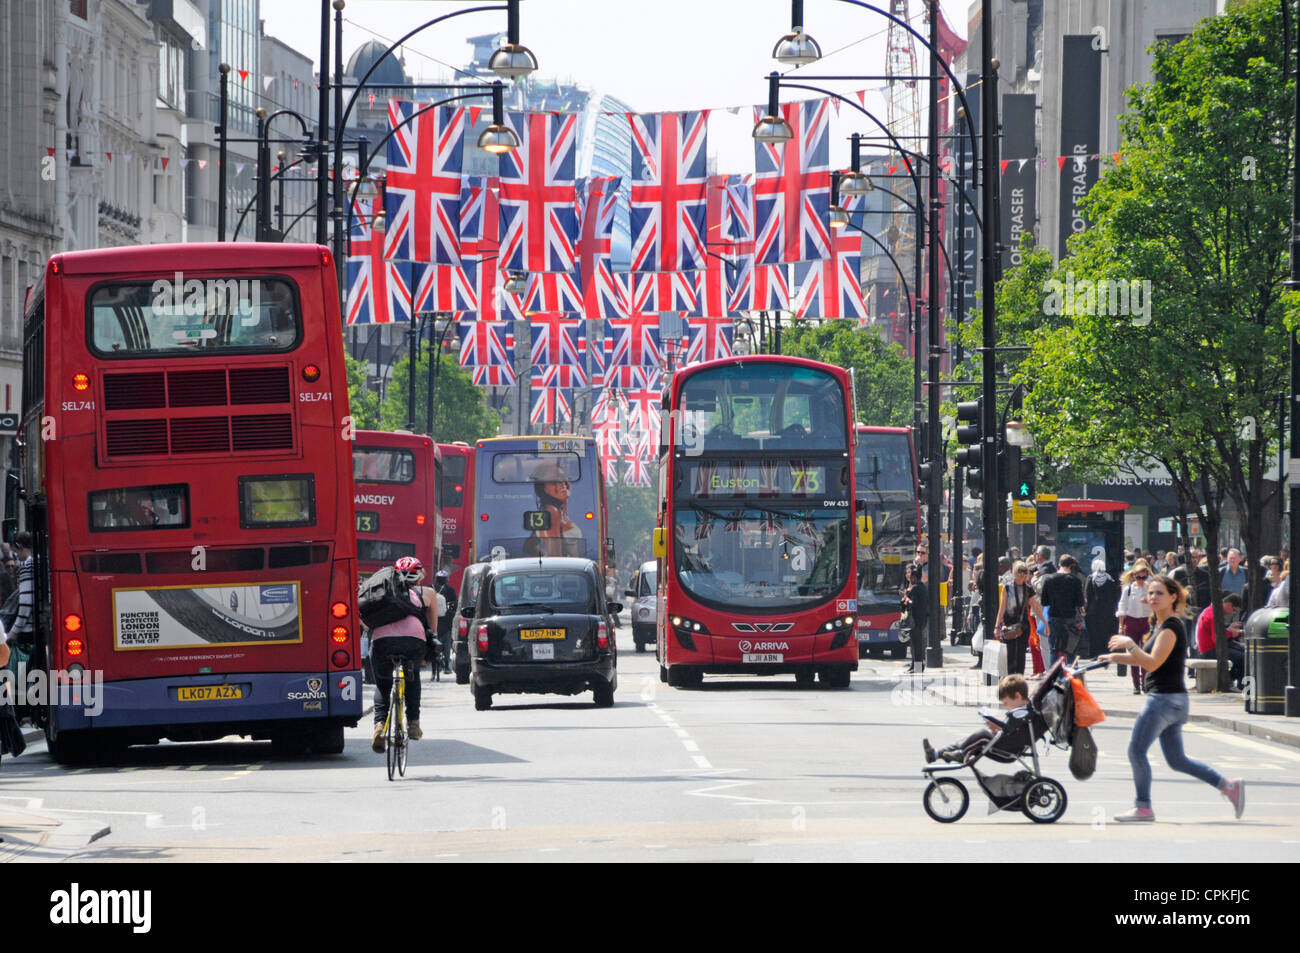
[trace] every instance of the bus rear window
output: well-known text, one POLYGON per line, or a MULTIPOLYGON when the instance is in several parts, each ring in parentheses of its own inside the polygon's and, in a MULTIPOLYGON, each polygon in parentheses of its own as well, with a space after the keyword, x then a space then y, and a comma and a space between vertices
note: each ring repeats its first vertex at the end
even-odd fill
POLYGON ((569 452, 495 452, 492 458, 492 478, 495 483, 577 482, 581 475, 581 459, 577 453, 569 452))
POLYGON ((295 290, 285 279, 208 277, 187 279, 181 274, 151 282, 110 282, 98 285, 90 292, 87 317, 90 348, 99 357, 169 356, 234 352, 265 353, 289 351, 298 344, 301 324, 295 290))
POLYGON ((89 494, 89 519, 91 531, 107 531, 187 528, 190 524, 190 515, 187 484, 172 485, 150 485, 95 491, 89 494))
POLYGON ((256 528, 306 526, 315 524, 314 478, 310 475, 286 475, 288 476, 239 477, 240 515, 242 528, 256 528))
POLYGON ((413 451, 395 448, 359 447, 353 450, 354 481, 366 483, 383 483, 410 484, 414 482, 416 466, 413 451))
POLYGON ((392 563, 403 556, 415 556, 416 544, 369 539, 357 539, 357 559, 363 562, 373 562, 392 563))

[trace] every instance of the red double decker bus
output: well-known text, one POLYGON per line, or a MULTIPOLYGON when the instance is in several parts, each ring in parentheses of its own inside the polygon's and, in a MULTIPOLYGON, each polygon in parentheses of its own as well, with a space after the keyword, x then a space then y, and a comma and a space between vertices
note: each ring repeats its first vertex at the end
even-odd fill
POLYGON ((853 500, 853 402, 850 373, 844 369, 794 357, 758 356, 701 363, 675 372, 665 397, 660 482, 660 528, 655 531, 655 555, 662 560, 658 594, 657 647, 661 679, 676 687, 698 685, 705 673, 793 674, 800 685, 819 678, 826 687, 846 688, 859 660, 854 625, 857 616, 856 539, 853 500))
POLYGON ((430 437, 406 431, 364 431, 357 431, 352 455, 358 572, 363 578, 405 556, 414 556, 425 566, 427 580, 431 582, 439 566, 442 538, 438 499, 442 477, 442 460, 438 446, 430 437))
POLYGON ((859 425, 855 462, 855 497, 858 509, 871 518, 872 543, 858 546, 858 613, 857 636, 861 654, 879 657, 887 650, 895 659, 905 655, 910 635, 900 629, 902 591, 905 566, 914 558, 920 539, 921 516, 917 478, 917 468, 911 431, 907 428, 859 425))
POLYGON ((442 459, 443 477, 439 498, 442 537, 441 548, 441 567, 449 572, 449 583, 455 592, 459 593, 463 570, 473 561, 475 449, 464 442, 438 444, 442 459))
POLYGON ((228 243, 121 248, 67 253, 49 259, 42 283, 31 290, 25 315, 22 478, 26 527, 35 536, 37 604, 35 664, 61 689, 41 709, 50 752, 60 762, 138 742, 208 740, 236 734, 271 740, 279 751, 342 752, 345 726, 357 724, 362 710, 347 383, 334 264, 328 250, 320 246, 228 243))

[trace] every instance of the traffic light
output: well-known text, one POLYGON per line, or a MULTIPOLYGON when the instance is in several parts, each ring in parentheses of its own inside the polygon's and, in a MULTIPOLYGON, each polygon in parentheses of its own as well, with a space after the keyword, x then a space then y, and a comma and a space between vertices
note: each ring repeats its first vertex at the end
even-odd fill
POLYGON ((956 463, 966 468, 966 479, 970 494, 974 498, 982 498, 983 484, 982 434, 981 430, 982 414, 982 397, 977 400, 957 403, 957 418, 960 423, 956 431, 957 441, 965 446, 956 452, 956 463))
POLYGON ((1012 491, 1013 499, 1017 501, 1034 501, 1036 497, 1036 471, 1034 458, 1022 455, 1019 460, 1019 465, 1016 479, 1012 485, 1012 491))
POLYGON ((923 462, 918 465, 917 473, 920 496, 925 498, 934 471, 932 465, 928 462, 923 462))

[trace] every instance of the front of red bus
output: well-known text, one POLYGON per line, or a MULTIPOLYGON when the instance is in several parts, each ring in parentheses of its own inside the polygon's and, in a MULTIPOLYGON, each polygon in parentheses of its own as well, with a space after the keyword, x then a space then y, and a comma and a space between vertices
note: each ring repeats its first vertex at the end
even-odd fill
POLYGON ((840 369, 797 358, 755 358, 699 364, 675 375, 672 385, 666 500, 668 514, 663 587, 665 600, 659 623, 660 658, 669 684, 696 685, 703 673, 793 673, 801 684, 819 676, 827 687, 847 687, 850 673, 857 668, 855 557, 852 503, 852 462, 848 376, 840 369))
POLYGON ((58 255, 47 268, 44 359, 47 438, 41 444, 44 490, 32 511, 47 561, 52 670, 79 670, 103 683, 98 706, 52 704, 47 732, 56 757, 91 745, 213 738, 235 733, 270 739, 288 750, 342 751, 343 728, 361 715, 361 676, 355 601, 355 541, 350 474, 350 423, 332 257, 318 246, 190 245, 118 249, 58 255))

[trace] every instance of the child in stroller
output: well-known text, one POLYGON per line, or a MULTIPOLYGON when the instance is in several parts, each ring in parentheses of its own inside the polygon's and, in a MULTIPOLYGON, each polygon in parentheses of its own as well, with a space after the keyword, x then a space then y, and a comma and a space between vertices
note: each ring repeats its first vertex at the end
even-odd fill
POLYGON ((1061 658, 1045 673, 1042 683, 1030 694, 1024 676, 1008 675, 998 684, 1002 711, 984 708, 979 712, 991 729, 974 733, 960 743, 936 752, 926 739, 922 741, 928 763, 921 770, 930 781, 923 795, 923 805, 930 818, 945 824, 962 818, 970 802, 967 787, 954 777, 939 775, 969 767, 990 802, 990 812, 1018 809, 1036 823, 1052 823, 1064 814, 1067 804, 1066 790, 1059 782, 1041 774, 1037 742, 1044 739, 1062 748, 1069 748, 1075 736, 1072 678, 1090 669, 1108 664, 1104 661, 1070 670, 1061 658), (977 765, 984 759, 1005 764, 1019 764, 1020 770, 1011 775, 983 774, 977 765))
POLYGON ((948 746, 936 752, 927 738, 922 741, 927 763, 934 763, 937 759, 963 764, 974 760, 984 753, 1010 764, 1029 742, 1028 684, 1022 674, 1011 674, 1002 678, 998 686, 998 700, 1006 714, 1002 718, 987 710, 980 710, 988 728, 975 732, 959 743, 948 746))

